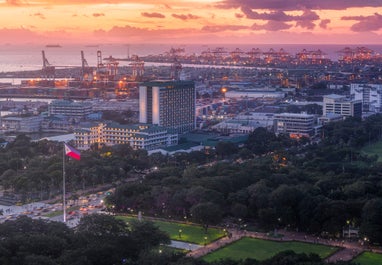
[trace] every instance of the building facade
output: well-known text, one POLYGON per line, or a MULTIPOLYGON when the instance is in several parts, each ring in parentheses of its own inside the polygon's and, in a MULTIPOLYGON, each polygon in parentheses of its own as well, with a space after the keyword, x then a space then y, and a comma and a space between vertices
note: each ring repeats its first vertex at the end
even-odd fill
POLYGON ((323 98, 323 116, 327 116, 329 114, 338 114, 345 117, 362 117, 362 101, 360 100, 350 99, 345 96, 333 94, 329 95, 325 95, 323 98))
POLYGON ((92 108, 92 104, 89 102, 77 102, 70 100, 54 100, 48 106, 48 110, 49 116, 60 115, 61 115, 65 116, 69 118, 73 118, 77 120, 81 120, 83 119, 93 111, 92 108))
POLYGON ((40 116, 34 116, 24 117, 20 116, 14 117, 11 116, 7 117, 3 117, 1 120, 1 129, 5 131, 20 132, 30 133, 31 132, 39 132, 41 129, 41 124, 43 120, 44 119, 40 116))
POLYGON ((196 99, 195 86, 193 81, 156 81, 144 83, 139 89, 139 123, 152 124, 172 129, 179 133, 184 133, 194 130, 196 125, 195 110, 196 99))
POLYGON ((168 129, 159 126, 146 124, 127 125, 123 125, 116 123, 101 123, 90 127, 77 130, 74 132, 76 147, 83 150, 89 149, 92 144, 103 144, 109 146, 120 144, 129 144, 134 150, 140 149, 151 150, 163 147, 178 145, 178 134, 168 129))
POLYGON ((308 114, 304 113, 282 113, 274 115, 274 128, 276 134, 287 134, 293 137, 302 137, 300 136, 309 137, 314 136, 317 132, 317 127, 315 123, 316 118, 315 115, 308 114))
POLYGON ((352 85, 351 83, 350 90, 351 98, 355 100, 359 100, 362 101, 363 107, 363 111, 368 112, 375 112, 377 113, 382 112, 382 84, 357 84, 353 83, 352 85))

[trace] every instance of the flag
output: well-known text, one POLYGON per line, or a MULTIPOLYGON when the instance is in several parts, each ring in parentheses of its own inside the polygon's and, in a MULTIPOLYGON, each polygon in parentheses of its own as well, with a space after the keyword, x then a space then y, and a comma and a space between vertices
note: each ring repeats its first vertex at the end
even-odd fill
POLYGON ((80 160, 80 151, 79 151, 74 148, 70 146, 65 143, 64 145, 65 147, 65 154, 68 156, 73 158, 77 160, 80 160))

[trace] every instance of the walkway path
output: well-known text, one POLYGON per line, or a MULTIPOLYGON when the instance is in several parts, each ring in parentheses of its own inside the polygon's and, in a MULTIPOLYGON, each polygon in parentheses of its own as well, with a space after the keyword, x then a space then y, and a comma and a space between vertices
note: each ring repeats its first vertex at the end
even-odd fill
POLYGON ((380 248, 367 249, 363 246, 356 242, 322 239, 318 237, 309 236, 302 233, 286 231, 279 232, 284 236, 282 238, 278 238, 270 237, 265 233, 256 232, 252 232, 237 230, 229 230, 232 236, 230 238, 226 237, 220 239, 200 248, 196 249, 192 251, 187 254, 188 256, 197 258, 203 256, 220 248, 224 246, 240 239, 243 237, 248 237, 279 241, 295 241, 333 246, 340 248, 337 252, 325 259, 330 262, 347 261, 351 260, 361 253, 366 250, 370 250, 378 253, 382 253, 382 249, 380 248))

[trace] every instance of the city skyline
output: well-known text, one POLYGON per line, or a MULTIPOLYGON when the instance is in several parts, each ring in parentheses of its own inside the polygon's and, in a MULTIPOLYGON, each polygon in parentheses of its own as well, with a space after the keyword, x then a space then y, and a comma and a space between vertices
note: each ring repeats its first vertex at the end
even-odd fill
POLYGON ((182 1, 168 0, 159 2, 151 0, 101 0, 89 1, 61 0, 57 1, 43 0, 28 1, 18 0, 0 0, 1 44, 14 44, 37 43, 51 44, 82 43, 90 44, 107 43, 174 43, 237 44, 270 44, 274 43, 297 44, 305 43, 318 44, 379 44, 382 36, 382 16, 377 9, 382 7, 382 0, 366 1, 350 1, 342 0, 338 1, 266 0, 257 1, 243 0, 192 0, 182 1))

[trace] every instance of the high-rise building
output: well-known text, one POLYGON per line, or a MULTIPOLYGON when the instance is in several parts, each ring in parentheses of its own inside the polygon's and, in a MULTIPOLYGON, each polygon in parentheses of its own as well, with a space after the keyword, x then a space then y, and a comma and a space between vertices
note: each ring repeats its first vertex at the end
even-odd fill
POLYGON ((142 84, 139 89, 139 119, 140 123, 155 124, 164 127, 173 129, 180 134, 194 130, 196 125, 195 112, 195 103, 196 99, 195 86, 193 81, 155 81, 142 84))

